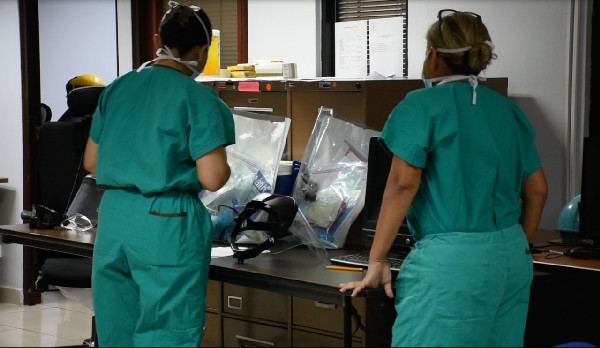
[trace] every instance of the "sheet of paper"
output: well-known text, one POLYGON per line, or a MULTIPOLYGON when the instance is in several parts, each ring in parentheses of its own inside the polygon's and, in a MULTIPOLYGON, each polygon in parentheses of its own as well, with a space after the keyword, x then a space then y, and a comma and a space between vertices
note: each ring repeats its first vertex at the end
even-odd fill
POLYGON ((389 18, 373 19, 369 20, 369 42, 370 64, 370 74, 376 72, 386 77, 399 77, 403 76, 403 65, 404 61, 403 48, 404 45, 402 37, 404 21, 404 17, 391 17, 389 18))
POLYGON ((211 252, 211 258, 217 258, 221 257, 232 256, 233 254, 232 248, 228 246, 226 247, 212 247, 211 252))
POLYGON ((362 21, 340 22, 335 23, 335 77, 345 77, 360 78, 367 77, 368 73, 367 29, 368 20, 360 20, 362 21))

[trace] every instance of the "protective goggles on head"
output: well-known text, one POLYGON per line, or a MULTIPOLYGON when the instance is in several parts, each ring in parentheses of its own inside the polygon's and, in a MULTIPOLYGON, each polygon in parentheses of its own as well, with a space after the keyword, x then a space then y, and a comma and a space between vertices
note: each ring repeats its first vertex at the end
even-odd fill
POLYGON ((291 226, 298 210, 298 206, 292 197, 282 195, 266 193, 262 193, 246 204, 245 208, 234 220, 236 224, 230 236, 230 244, 233 251, 233 257, 237 259, 238 263, 242 263, 247 259, 255 257, 275 244, 276 240, 291 235, 289 229, 291 226))

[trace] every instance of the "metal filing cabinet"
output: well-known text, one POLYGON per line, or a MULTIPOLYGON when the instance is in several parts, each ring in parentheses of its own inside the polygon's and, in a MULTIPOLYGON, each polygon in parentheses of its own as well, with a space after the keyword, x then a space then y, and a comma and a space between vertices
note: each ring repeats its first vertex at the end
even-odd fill
POLYGON ((290 312, 290 297, 286 295, 225 283, 223 283, 223 346, 290 346, 291 341, 288 332, 290 312))

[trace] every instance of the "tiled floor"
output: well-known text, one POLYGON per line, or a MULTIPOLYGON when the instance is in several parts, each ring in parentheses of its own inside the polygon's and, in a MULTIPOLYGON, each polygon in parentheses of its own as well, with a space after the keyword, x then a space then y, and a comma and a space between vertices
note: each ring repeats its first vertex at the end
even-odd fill
POLYGON ((0 302, 0 347, 37 347, 70 346, 82 345, 83 341, 91 336, 92 310, 77 302, 67 300, 59 291, 43 292, 42 303, 34 306, 22 306, 0 302))

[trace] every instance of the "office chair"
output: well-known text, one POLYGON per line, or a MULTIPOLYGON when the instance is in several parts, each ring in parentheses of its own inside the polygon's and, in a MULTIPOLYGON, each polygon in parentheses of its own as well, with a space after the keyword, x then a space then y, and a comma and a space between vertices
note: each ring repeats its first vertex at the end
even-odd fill
POLYGON ((52 117, 52 112, 50 107, 44 103, 41 103, 40 122, 40 124, 43 124, 50 121, 52 117))
MULTIPOLYGON (((103 86, 89 86, 73 89, 67 96, 68 109, 57 122, 45 122, 39 128, 38 155, 37 205, 42 205, 53 210, 62 215, 66 214, 85 178, 88 173, 83 167, 83 154, 90 130, 92 115, 97 106, 99 96, 104 88, 103 86)), ((50 286, 74 288, 91 288, 92 259, 46 250, 36 249, 34 256, 35 268, 40 270, 33 291, 43 292, 50 290, 50 286)), ((92 338, 83 343, 91 347, 96 344, 95 321, 92 317, 92 338)), ((31 212, 22 212, 22 220, 27 223, 31 221, 31 212)))

